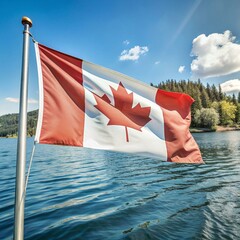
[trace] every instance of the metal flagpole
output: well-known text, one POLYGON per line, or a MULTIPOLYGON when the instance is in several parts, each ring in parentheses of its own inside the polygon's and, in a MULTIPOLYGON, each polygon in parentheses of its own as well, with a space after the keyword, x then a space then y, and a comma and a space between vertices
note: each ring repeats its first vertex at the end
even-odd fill
POLYGON ((29 38, 30 34, 29 30, 32 25, 32 21, 27 17, 22 17, 22 24, 24 25, 23 38, 23 46, 22 65, 21 82, 20 99, 19 114, 18 137, 17 153, 16 174, 15 197, 14 227, 14 240, 20 240, 24 239, 24 214, 25 192, 25 175, 26 153, 26 148, 27 126, 27 109, 28 87, 28 74, 29 52, 29 38))

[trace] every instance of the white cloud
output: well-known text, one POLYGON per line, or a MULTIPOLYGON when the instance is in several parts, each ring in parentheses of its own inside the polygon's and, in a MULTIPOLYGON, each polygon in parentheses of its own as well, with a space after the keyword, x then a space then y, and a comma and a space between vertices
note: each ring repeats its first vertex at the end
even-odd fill
POLYGON ((240 71, 240 44, 235 43, 236 37, 232 36, 231 32, 228 30, 222 34, 214 33, 207 36, 203 34, 194 39, 192 44, 192 56, 196 57, 191 64, 191 69, 194 76, 206 78, 227 75, 236 72, 240 71))
POLYGON ((240 92, 240 80, 238 79, 232 79, 234 80, 229 80, 221 84, 220 84, 222 91, 226 93, 233 92, 238 92, 236 91, 240 92))
POLYGON ((123 50, 120 57, 119 58, 120 62, 121 61, 129 60, 134 61, 138 60, 140 56, 148 52, 149 50, 147 46, 142 47, 138 46, 136 46, 128 50, 123 50))
MULTIPOLYGON (((8 97, 4 99, 8 102, 16 103, 19 103, 19 98, 16 98, 8 97)), ((28 104, 36 104, 39 102, 37 100, 33 99, 28 99, 28 104)))
POLYGON ((128 45, 131 43, 127 40, 126 40, 122 42, 124 43, 122 44, 128 45))
POLYGON ((18 103, 19 101, 19 99, 18 98, 14 98, 8 97, 4 99, 9 102, 18 103))
POLYGON ((179 73, 183 73, 185 69, 185 66, 180 66, 178 70, 179 73))
POLYGON ((156 65, 160 64, 160 61, 156 61, 155 64, 156 65))

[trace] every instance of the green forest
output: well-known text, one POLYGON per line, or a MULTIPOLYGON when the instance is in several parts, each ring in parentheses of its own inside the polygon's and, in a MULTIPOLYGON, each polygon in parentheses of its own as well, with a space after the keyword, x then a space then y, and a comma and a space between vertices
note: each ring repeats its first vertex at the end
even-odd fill
MULTIPOLYGON (((8 114, 6 115, 0 116, 0 137, 15 137, 17 136, 18 128, 18 114, 8 114)), ((38 110, 36 110, 34 111, 28 112, 28 117, 27 130, 28 136, 32 136, 35 134, 37 122, 38 110)))
MULTIPOLYGON (((191 111, 191 116, 192 118, 191 127, 208 128, 212 130, 216 130, 216 125, 235 127, 239 127, 240 121, 240 91, 237 96, 235 94, 229 95, 222 92, 220 85, 217 87, 213 84, 204 86, 200 80, 196 82, 183 80, 179 81, 173 80, 168 80, 165 82, 163 82, 156 86, 161 89, 169 91, 185 93, 191 96, 196 101, 192 104, 191 111)), ((150 85, 154 86, 153 84, 150 85)))
MULTIPOLYGON (((197 82, 183 80, 179 81, 173 80, 168 80, 157 85, 150 84, 152 86, 165 90, 169 91, 186 93, 196 100, 192 105, 191 110, 192 119, 191 128, 206 128, 212 130, 216 130, 217 125, 235 127, 240 127, 240 92, 237 96, 233 95, 227 95, 223 93, 220 86, 216 87, 215 85, 209 85, 208 83, 205 87, 199 79, 197 82)), ((0 137, 17 137, 18 120, 18 114, 8 114, 6 115, 0 116, 0 137)), ((27 126, 28 136, 32 136, 35 135, 37 120, 38 111, 36 110, 28 113, 28 122, 27 126)))

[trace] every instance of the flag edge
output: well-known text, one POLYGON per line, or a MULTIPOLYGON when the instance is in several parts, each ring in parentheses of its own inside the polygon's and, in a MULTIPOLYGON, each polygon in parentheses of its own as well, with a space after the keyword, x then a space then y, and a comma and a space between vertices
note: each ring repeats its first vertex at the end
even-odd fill
POLYGON ((42 70, 40 56, 38 42, 36 42, 34 43, 35 49, 36 59, 38 75, 38 79, 39 93, 39 106, 38 117, 37 124, 36 133, 34 141, 37 143, 41 142, 40 141, 40 136, 42 127, 43 115, 44 103, 43 98, 44 100, 43 91, 43 83, 42 70))

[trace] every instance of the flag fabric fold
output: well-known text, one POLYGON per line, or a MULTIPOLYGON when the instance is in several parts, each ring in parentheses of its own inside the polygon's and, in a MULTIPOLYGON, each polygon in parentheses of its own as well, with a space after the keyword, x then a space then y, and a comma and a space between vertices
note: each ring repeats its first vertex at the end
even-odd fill
POLYGON ((117 72, 68 55, 52 49, 35 42, 39 81, 40 104, 38 122, 35 141, 44 144, 53 144, 75 146, 132 153, 158 158, 165 161, 187 163, 203 163, 200 151, 189 130, 191 119, 190 108, 194 100, 188 94, 168 92, 155 88, 117 72))

